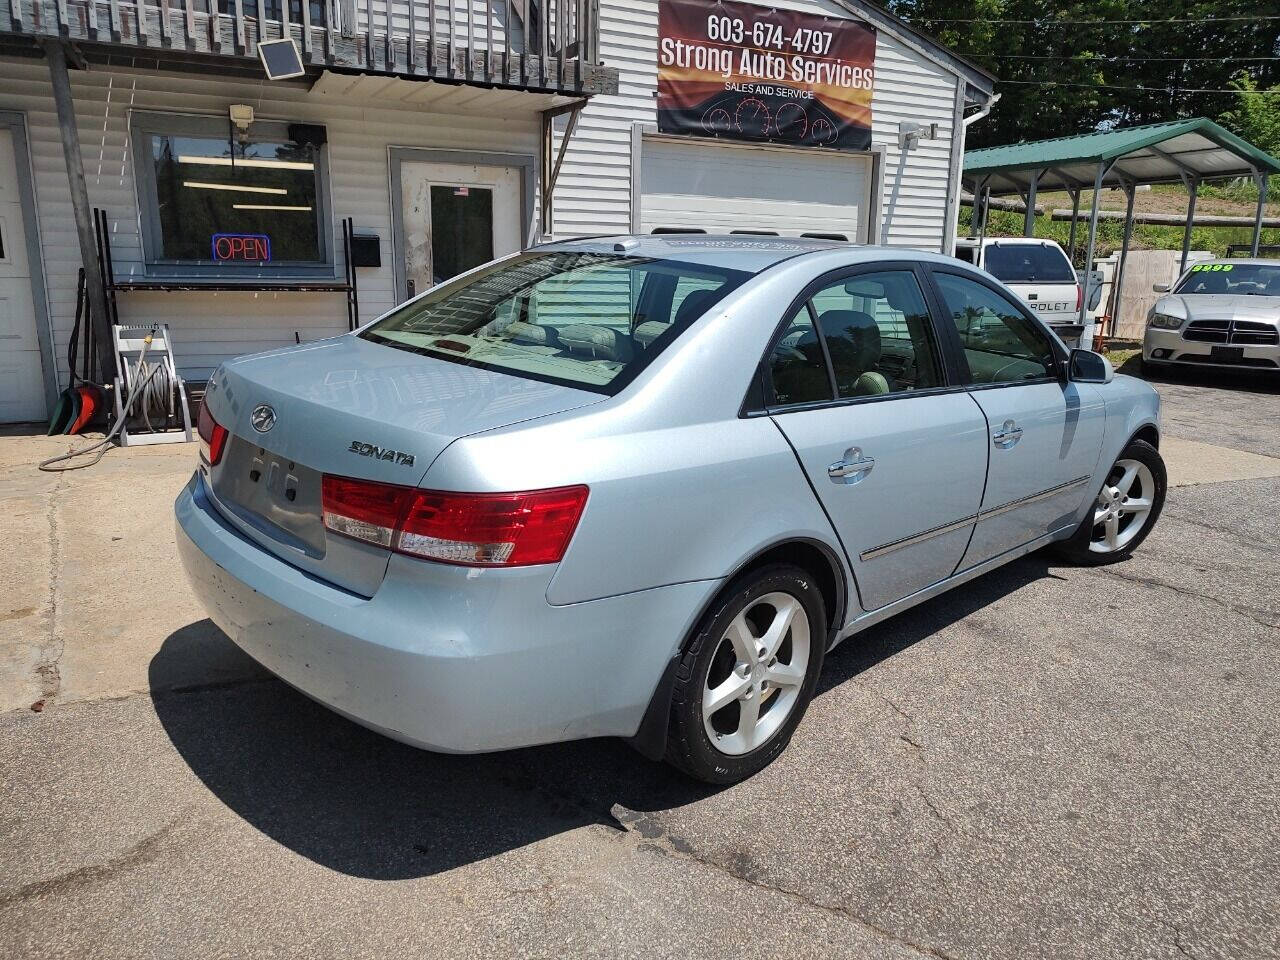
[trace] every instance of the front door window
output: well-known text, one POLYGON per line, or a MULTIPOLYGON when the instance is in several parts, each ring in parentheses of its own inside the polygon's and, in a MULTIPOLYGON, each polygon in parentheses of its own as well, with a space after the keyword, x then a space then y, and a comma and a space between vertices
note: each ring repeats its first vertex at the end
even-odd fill
POLYGON ((934 275, 946 308, 946 313, 957 330, 973 381, 980 384, 1018 383, 1054 376, 1053 348, 1047 335, 1009 298, 974 280, 955 274, 938 272, 934 275))
POLYGON ((397 265, 400 281, 399 300, 407 299, 486 262, 517 252, 521 246, 521 172, 519 167, 439 162, 399 159, 400 183, 400 261, 397 265))
POLYGON ((431 242, 433 283, 440 283, 493 259, 494 255, 493 220, 493 192, 492 188, 463 185, 433 185, 431 189, 431 242))

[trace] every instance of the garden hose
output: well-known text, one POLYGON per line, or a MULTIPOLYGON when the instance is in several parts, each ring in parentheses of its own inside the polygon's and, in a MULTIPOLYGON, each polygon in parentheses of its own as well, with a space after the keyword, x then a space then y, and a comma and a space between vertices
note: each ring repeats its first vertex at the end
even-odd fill
POLYGON ((103 439, 86 447, 47 459, 38 464, 38 469, 48 472, 60 472, 92 466, 101 460, 109 449, 110 444, 123 428, 135 401, 161 369, 163 364, 144 364, 146 353, 152 341, 152 333, 144 336, 135 371, 142 379, 129 377, 134 384, 122 406, 122 414, 103 439), (78 459, 97 452, 93 459, 82 462, 78 459))
POLYGON ((175 414, 174 404, 175 386, 170 377, 167 362, 147 363, 140 354, 136 366, 129 368, 129 381, 140 383, 141 387, 138 398, 139 406, 135 412, 140 415, 147 430, 154 433, 157 428, 152 424, 152 415, 170 422, 175 414))

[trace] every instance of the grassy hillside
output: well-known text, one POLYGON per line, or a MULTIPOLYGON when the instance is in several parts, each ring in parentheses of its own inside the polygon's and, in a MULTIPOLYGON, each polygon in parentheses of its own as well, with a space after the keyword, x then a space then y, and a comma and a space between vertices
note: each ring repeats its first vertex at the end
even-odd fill
MULTIPOLYGON (((1209 214, 1253 217, 1256 208, 1257 190, 1251 183, 1238 186, 1203 186, 1197 204, 1197 214, 1209 214)), ((1180 185, 1158 185, 1135 196, 1135 211, 1185 216, 1189 196, 1180 185)), ((1071 208, 1071 199, 1065 192, 1042 192, 1037 197, 1037 206, 1047 210, 1043 216, 1037 217, 1036 236, 1054 239, 1066 249, 1070 230, 1070 221, 1053 222, 1048 211, 1071 208)), ((1228 244, 1249 242, 1252 237, 1252 227, 1198 228, 1193 229, 1192 249, 1208 250, 1220 256, 1225 255, 1228 244)), ((1182 249, 1183 227, 1134 224, 1133 249, 1182 249)), ((987 232, 989 236, 1021 236, 1023 231, 1022 213, 992 210, 987 232)), ((1100 221, 1096 255, 1106 256, 1121 246, 1123 230, 1122 221, 1100 221)), ((1125 195, 1119 190, 1106 190, 1101 193, 1100 210, 1124 211, 1125 195)), ((1280 217, 1280 178, 1273 178, 1269 194, 1278 200, 1267 204, 1266 217, 1280 217)), ((1077 266, 1083 266, 1083 246, 1087 240, 1088 220, 1083 218, 1077 228, 1077 266)), ((963 236, 970 232, 972 209, 961 207, 960 231, 963 236)), ((1263 230, 1262 244, 1280 244, 1280 229, 1263 230)), ((1081 198, 1082 217, 1087 217, 1093 191, 1085 191, 1081 198)))

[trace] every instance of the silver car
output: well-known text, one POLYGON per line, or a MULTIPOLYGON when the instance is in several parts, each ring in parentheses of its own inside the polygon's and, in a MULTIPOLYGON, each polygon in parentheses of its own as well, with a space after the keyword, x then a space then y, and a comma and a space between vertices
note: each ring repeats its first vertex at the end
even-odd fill
POLYGON ((1144 366, 1160 367, 1170 364, 1256 369, 1274 371, 1280 369, 1280 262, 1273 260, 1231 259, 1193 264, 1178 280, 1171 291, 1167 285, 1155 285, 1155 292, 1167 294, 1157 301, 1148 314, 1142 354, 1144 366))
POLYGON ((179 549, 192 584, 213 620, 256 661, 309 696, 375 731, 433 750, 471 753, 600 735, 627 738, 642 752, 708 781, 728 783, 750 775, 783 751, 812 697, 825 653, 870 625, 1051 543, 1070 561, 1096 565, 1126 557, 1153 528, 1165 496, 1156 393, 1088 351, 1068 351, 1016 297, 987 275, 942 255, 814 241, 736 236, 649 236, 590 239, 541 246, 475 269, 412 300, 351 335, 226 362, 212 378, 200 420, 201 464, 176 503, 179 549))

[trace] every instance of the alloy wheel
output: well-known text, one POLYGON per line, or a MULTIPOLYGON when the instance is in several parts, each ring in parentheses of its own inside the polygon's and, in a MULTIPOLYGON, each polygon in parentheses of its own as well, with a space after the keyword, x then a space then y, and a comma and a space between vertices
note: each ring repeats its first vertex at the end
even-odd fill
POLYGON ((748 602, 730 622, 712 657, 702 693, 702 713, 705 732, 718 752, 730 755, 743 755, 765 744, 781 729, 797 704, 805 680, 810 656, 810 631, 807 611, 796 597, 786 592, 773 592, 748 602))
POLYGON ((1103 485, 1093 508, 1093 523, 1089 546, 1090 551, 1100 553, 1113 553, 1121 550, 1140 534, 1151 514, 1156 488, 1154 477, 1149 467, 1136 459, 1122 459, 1116 462, 1103 485))

